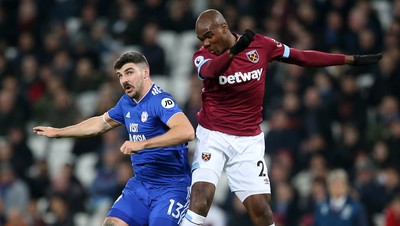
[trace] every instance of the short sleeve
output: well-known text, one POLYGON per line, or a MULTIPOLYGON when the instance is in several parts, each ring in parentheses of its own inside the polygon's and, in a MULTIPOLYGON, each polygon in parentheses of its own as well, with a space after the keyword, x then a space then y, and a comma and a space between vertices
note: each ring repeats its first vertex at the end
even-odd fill
POLYGON ((110 118, 120 123, 121 124, 125 124, 125 120, 123 114, 122 106, 124 101, 125 101, 123 97, 121 97, 117 104, 112 108, 108 111, 110 118))
POLYGON ((263 39, 264 44, 267 48, 267 53, 269 53, 269 57, 270 61, 274 60, 278 58, 288 58, 290 55, 290 48, 286 45, 271 38, 264 36, 264 41, 263 39))
POLYGON ((172 98, 172 96, 167 93, 163 93, 156 96, 156 100, 153 102, 154 104, 153 106, 156 114, 164 124, 167 124, 171 117, 178 113, 182 112, 182 111, 179 107, 177 102, 172 98))

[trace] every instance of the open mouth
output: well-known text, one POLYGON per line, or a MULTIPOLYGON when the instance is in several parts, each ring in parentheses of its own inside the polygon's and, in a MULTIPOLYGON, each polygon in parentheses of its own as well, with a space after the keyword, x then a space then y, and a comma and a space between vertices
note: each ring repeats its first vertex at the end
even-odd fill
POLYGON ((133 87, 132 86, 128 84, 125 84, 123 85, 125 92, 129 92, 133 90, 133 87))

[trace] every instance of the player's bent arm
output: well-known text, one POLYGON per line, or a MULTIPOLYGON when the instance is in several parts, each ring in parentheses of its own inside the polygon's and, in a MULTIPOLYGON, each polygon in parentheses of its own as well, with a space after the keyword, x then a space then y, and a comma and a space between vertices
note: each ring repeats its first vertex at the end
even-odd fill
POLYGON ((170 129, 164 134, 144 141, 143 145, 144 149, 149 148, 163 147, 172 146, 188 142, 194 139, 195 135, 193 127, 184 113, 181 112, 176 114, 168 121, 167 125, 170 129))
POLYGON ((86 137, 98 135, 106 132, 120 125, 119 123, 111 119, 106 112, 104 115, 92 117, 77 124, 61 128, 57 128, 40 126, 34 127, 33 130, 36 134, 52 138, 62 138, 71 137, 69 138, 78 137, 86 137))
POLYGON ((225 72, 228 68, 232 59, 230 55, 229 50, 217 57, 212 60, 209 60, 200 66, 199 74, 204 78, 214 78, 219 76, 225 72))

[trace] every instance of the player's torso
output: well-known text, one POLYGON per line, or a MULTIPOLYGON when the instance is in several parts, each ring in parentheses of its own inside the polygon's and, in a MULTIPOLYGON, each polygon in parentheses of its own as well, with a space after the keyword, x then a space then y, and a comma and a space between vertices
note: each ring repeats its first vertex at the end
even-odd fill
MULTIPOLYGON (((260 132, 258 126, 262 119, 261 115, 263 104, 263 99, 265 87, 265 79, 268 63, 271 58, 269 54, 269 50, 266 46, 262 36, 258 36, 246 49, 235 56, 231 62, 229 67, 223 74, 218 76, 213 79, 207 79, 203 81, 204 87, 202 94, 203 105, 199 115, 199 122, 209 129, 213 129, 235 135, 255 135, 260 132), (243 130, 242 133, 237 131, 243 130)), ((211 54, 206 56, 215 58, 216 56, 211 54)), ((198 51, 208 51, 204 49, 198 51)))
MULTIPOLYGON (((179 144, 173 146, 145 149, 136 154, 131 155, 132 164, 135 171, 135 175, 139 178, 157 183, 167 180, 166 176, 187 182, 187 176, 190 172, 188 168, 187 149, 185 144, 179 144), (156 177, 153 175, 159 175, 156 177)), ((166 133, 169 129, 167 125, 162 121, 161 117, 163 116, 161 104, 167 109, 169 108, 168 104, 172 105, 168 101, 173 101, 169 95, 159 94, 161 96, 156 96, 150 93, 138 103, 130 99, 123 104, 122 111, 124 118, 125 126, 127 130, 130 141, 137 142, 141 142, 166 133)), ((164 113, 168 115, 172 113, 164 113)))

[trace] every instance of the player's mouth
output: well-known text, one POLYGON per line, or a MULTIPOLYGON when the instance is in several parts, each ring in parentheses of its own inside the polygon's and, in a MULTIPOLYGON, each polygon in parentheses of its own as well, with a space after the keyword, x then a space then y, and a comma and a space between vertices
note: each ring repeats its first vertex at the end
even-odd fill
POLYGON ((129 93, 129 92, 133 91, 133 87, 131 85, 127 84, 123 84, 123 85, 125 92, 129 93))

